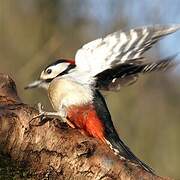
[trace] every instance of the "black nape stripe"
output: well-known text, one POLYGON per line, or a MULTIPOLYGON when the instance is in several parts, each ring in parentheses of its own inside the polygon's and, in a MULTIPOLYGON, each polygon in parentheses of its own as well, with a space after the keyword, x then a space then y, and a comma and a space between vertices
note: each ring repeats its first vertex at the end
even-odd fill
POLYGON ((54 79, 59 76, 61 76, 68 73, 71 69, 75 68, 77 66, 74 64, 70 64, 67 68, 67 69, 62 72, 55 77, 54 78, 50 78, 45 80, 46 83, 49 83, 54 79))

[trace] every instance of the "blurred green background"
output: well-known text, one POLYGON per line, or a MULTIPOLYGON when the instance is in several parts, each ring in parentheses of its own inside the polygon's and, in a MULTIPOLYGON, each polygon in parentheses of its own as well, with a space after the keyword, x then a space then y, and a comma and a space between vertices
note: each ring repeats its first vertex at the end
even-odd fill
MULTIPOLYGON (((77 49, 81 47, 84 43, 111 32, 118 30, 122 28, 126 29, 132 27, 153 24, 159 24, 180 23, 180 13, 178 9, 180 6, 180 1, 176 0, 166 0, 162 1, 158 0, 141 0, 137 1, 131 0, 124 1, 112 0, 113 1, 88 0, 84 1, 80 0, 30 0, 26 1, 22 0, 0 0, 0 71, 9 74, 16 82, 19 94, 24 102, 35 106, 37 102, 41 102, 46 105, 46 108, 50 108, 46 93, 42 90, 24 91, 23 87, 33 80, 38 78, 41 71, 46 65, 61 57, 66 58, 73 58, 77 49)), ((178 68, 172 72, 164 73, 157 73, 143 77, 135 84, 129 87, 123 88, 119 93, 104 93, 117 130, 122 138, 139 158, 144 161, 157 171, 158 175, 169 176, 180 180, 180 82, 179 84, 180 76, 178 68)), ((150 59, 168 56, 180 51, 180 34, 176 33, 163 40, 150 51, 147 55, 150 59)))

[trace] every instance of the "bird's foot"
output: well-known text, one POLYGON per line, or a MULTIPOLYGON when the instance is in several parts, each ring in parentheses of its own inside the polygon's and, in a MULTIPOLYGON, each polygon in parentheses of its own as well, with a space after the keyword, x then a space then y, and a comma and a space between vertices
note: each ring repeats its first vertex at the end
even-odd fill
POLYGON ((43 111, 43 107, 41 103, 38 103, 38 108, 39 114, 33 117, 31 121, 35 119, 39 118, 41 122, 45 120, 44 119, 46 118, 46 113, 47 112, 43 111))
POLYGON ((73 124, 67 119, 67 114, 64 108, 60 108, 62 109, 56 112, 47 112, 43 110, 43 105, 42 107, 41 103, 38 103, 38 108, 39 114, 32 118, 32 120, 39 118, 40 118, 40 122, 46 122, 45 118, 46 120, 49 116, 50 118, 53 117, 59 117, 57 118, 61 120, 61 122, 66 122, 70 127, 75 128, 73 124))

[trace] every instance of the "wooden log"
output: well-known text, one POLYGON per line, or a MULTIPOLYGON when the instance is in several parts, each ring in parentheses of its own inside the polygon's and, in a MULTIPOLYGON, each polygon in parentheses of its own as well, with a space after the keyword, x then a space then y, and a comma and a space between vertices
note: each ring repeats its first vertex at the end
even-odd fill
POLYGON ((15 83, 13 81, 8 75, 0 74, 0 145, 5 153, 9 154, 13 160, 15 160, 19 162, 36 174, 35 179, 75 179, 82 180, 94 179, 109 180, 113 179, 127 180, 144 179, 165 180, 169 179, 150 174, 138 166, 126 160, 122 160, 117 156, 106 146, 95 139, 87 136, 77 129, 73 129, 62 123, 57 119, 52 119, 42 124, 40 123, 39 119, 31 121, 34 116, 38 114, 37 110, 22 102, 17 94, 15 83))

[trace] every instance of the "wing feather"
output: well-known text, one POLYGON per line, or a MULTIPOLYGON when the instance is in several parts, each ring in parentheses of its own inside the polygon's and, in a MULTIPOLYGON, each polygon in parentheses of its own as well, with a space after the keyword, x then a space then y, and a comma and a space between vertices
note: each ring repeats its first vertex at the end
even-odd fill
POLYGON ((173 61, 176 56, 176 55, 163 59, 159 60, 160 61, 144 64, 137 64, 127 63, 121 64, 115 67, 110 69, 106 69, 106 70, 96 75, 96 87, 101 90, 113 91, 117 91, 120 90, 121 87, 130 85, 136 82, 138 78, 139 74, 143 74, 152 72, 157 71, 163 71, 167 70, 176 65, 177 64, 173 61))
POLYGON ((132 29, 128 31, 119 31, 108 35, 103 38, 100 38, 86 44, 80 49, 76 52, 75 61, 78 68, 84 71, 88 71, 91 76, 94 76, 99 73, 107 69, 112 68, 120 64, 127 63, 128 61, 135 62, 142 58, 143 53, 149 49, 154 44, 163 37, 176 31, 180 29, 180 25, 171 25, 167 26, 159 25, 154 25, 156 26, 151 26, 132 29))

